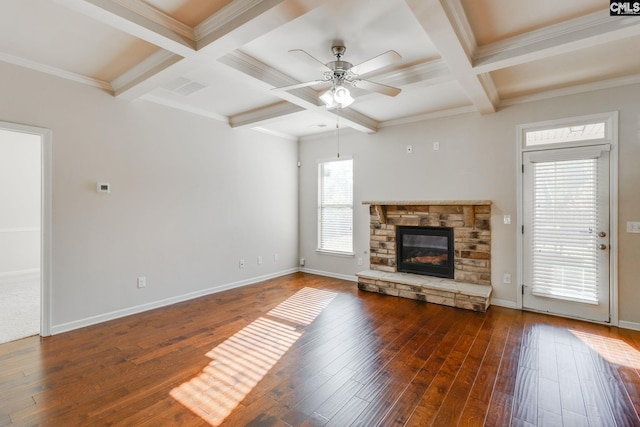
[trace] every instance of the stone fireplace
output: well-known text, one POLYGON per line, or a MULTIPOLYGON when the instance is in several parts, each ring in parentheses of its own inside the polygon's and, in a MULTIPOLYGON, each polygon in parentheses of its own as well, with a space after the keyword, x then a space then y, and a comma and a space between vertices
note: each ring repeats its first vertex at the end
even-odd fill
POLYGON ((461 201, 415 201, 407 202, 367 201, 362 203, 370 206, 370 270, 358 273, 358 287, 362 290, 415 299, 479 311, 484 311, 488 308, 491 291, 491 229, 490 224, 491 202, 481 200, 461 201), (452 230, 453 240, 451 267, 453 279, 443 278, 443 274, 425 275, 420 269, 400 273, 397 263, 422 264, 440 264, 447 256, 437 250, 441 243, 431 243, 423 238, 417 238, 419 243, 412 237, 408 245, 412 247, 413 254, 399 258, 399 234, 403 235, 406 230, 411 231, 411 227, 416 227, 416 231, 434 229, 452 230), (433 250, 416 249, 415 246, 434 246, 433 250))

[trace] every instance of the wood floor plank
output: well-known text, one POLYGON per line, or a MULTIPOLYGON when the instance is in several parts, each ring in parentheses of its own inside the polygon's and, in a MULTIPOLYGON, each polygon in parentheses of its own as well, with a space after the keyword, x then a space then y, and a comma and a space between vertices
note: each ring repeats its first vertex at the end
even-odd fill
POLYGON ((440 369, 423 396, 408 420, 407 425, 420 426, 426 426, 432 424, 465 359, 467 354, 486 318, 481 322, 474 322, 467 324, 454 348, 444 361, 440 369))
POLYGON ((218 397, 230 401, 229 413, 218 422, 223 426, 273 427, 350 426, 476 426, 593 425, 640 426, 640 332, 496 307, 480 313, 359 291, 353 282, 297 273, 50 337, 33 337, 0 345, 0 426, 66 425, 205 426, 214 425, 195 405, 218 397), (216 397, 211 392, 222 387, 221 378, 253 378, 250 388, 236 385, 216 397), (272 310, 306 289, 308 299, 286 312, 272 310), (222 353, 242 369, 222 375, 216 371, 222 353), (331 291, 334 299, 322 309, 314 310, 315 296, 331 291), (173 391, 186 386, 193 387, 185 401, 174 398, 173 391), (281 353, 274 351, 286 342, 281 353), (259 368, 269 360, 269 368, 259 368))
POLYGON ((495 384, 487 414, 486 423, 489 426, 506 426, 510 425, 512 416, 512 408, 516 384, 516 380, 524 330, 524 323, 523 319, 524 313, 522 315, 512 319, 512 324, 510 328, 495 384))

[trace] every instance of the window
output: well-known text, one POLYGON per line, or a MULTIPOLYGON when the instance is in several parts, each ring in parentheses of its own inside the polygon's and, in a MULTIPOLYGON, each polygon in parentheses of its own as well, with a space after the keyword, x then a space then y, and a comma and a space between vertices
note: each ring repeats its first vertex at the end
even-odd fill
POLYGON ((349 159, 320 162, 318 169, 319 173, 318 178, 319 191, 318 212, 318 250, 322 251, 346 254, 353 254, 353 160, 349 159))
POLYGON ((600 139, 605 138, 605 121, 601 122, 583 124, 572 126, 566 126, 535 131, 526 131, 526 147, 552 144, 565 143, 570 142, 600 139))

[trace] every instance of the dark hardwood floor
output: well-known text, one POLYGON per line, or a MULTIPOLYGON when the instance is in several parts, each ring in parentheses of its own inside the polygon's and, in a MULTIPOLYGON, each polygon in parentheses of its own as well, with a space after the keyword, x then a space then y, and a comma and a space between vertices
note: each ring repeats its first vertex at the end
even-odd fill
POLYGON ((496 307, 480 313, 358 291, 354 283, 300 273, 43 339, 34 337, 0 345, 0 425, 94 426, 107 425, 144 426, 386 426, 640 426, 640 333, 633 331, 496 307))

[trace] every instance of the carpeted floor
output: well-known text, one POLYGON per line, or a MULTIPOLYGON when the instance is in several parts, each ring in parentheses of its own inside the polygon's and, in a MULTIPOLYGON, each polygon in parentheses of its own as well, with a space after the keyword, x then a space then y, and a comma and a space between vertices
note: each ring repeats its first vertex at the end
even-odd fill
POLYGON ((40 281, 38 279, 27 281, 6 283, 0 283, 0 343, 3 343, 38 334, 40 333, 40 281))

